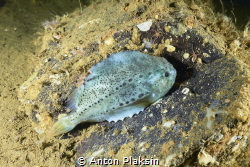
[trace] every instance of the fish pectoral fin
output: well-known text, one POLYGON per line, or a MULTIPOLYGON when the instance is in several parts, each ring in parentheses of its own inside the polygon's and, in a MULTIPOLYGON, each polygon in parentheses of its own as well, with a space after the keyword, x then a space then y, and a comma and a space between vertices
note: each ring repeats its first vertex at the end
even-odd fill
POLYGON ((145 107, 151 104, 152 103, 151 98, 152 97, 152 93, 151 92, 143 96, 139 99, 130 105, 140 106, 144 106, 145 107))
POLYGON ((72 111, 75 111, 77 109, 78 105, 78 97, 79 99, 78 92, 80 91, 84 91, 81 89, 84 89, 84 87, 79 87, 75 89, 70 95, 66 101, 66 107, 72 111))

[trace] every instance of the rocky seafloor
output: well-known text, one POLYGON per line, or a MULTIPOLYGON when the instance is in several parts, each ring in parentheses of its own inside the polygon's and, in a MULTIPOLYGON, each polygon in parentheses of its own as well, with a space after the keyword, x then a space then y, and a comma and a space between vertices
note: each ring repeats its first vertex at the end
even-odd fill
MULTIPOLYGON (((81 78, 87 75, 90 67, 114 53, 126 50, 137 50, 153 56, 160 56, 166 58, 177 69, 177 77, 173 88, 159 101, 149 106, 139 113, 130 118, 126 118, 122 121, 115 122, 85 123, 78 125, 75 129, 59 138, 65 141, 77 137, 81 139, 76 148, 69 148, 75 150, 76 166, 82 166, 79 157, 84 157, 86 163, 90 163, 94 159, 117 159, 119 163, 128 166, 130 162, 124 164, 124 157, 132 157, 134 163, 139 163, 138 158, 159 160, 160 165, 171 166, 178 166, 182 164, 205 165, 218 165, 237 157, 237 150, 248 142, 248 133, 240 134, 234 130, 248 120, 247 116, 243 116, 232 106, 239 97, 242 86, 247 80, 240 64, 234 54, 234 48, 237 47, 237 42, 233 41, 230 46, 221 32, 226 31, 231 32, 233 25, 225 16, 221 16, 215 21, 211 15, 211 11, 192 3, 160 1, 152 2, 142 2, 138 1, 134 4, 127 1, 121 4, 114 2, 106 9, 100 7, 101 3, 94 6, 83 8, 82 12, 76 12, 47 23, 45 33, 40 39, 42 49, 37 59, 39 63, 33 74, 21 87, 19 93, 19 99, 22 103, 22 108, 33 122, 34 130, 40 134, 46 134, 59 117, 70 112, 66 107, 66 102, 70 94, 82 83, 81 78)), ((236 35, 232 33, 229 40, 236 39, 236 35)))

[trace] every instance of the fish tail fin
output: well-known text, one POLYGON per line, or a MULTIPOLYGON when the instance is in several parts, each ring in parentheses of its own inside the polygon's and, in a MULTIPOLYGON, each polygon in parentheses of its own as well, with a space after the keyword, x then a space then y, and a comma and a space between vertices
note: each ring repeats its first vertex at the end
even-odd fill
POLYGON ((57 136, 68 132, 72 130, 76 125, 72 124, 70 120, 70 117, 68 116, 66 116, 62 118, 57 121, 53 126, 49 132, 49 136, 57 136))

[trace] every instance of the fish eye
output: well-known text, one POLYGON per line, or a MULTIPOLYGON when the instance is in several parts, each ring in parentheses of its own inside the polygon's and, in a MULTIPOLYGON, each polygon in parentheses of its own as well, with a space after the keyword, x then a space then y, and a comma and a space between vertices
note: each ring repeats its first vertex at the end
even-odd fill
POLYGON ((170 73, 169 72, 165 72, 165 77, 169 77, 170 75, 170 73))

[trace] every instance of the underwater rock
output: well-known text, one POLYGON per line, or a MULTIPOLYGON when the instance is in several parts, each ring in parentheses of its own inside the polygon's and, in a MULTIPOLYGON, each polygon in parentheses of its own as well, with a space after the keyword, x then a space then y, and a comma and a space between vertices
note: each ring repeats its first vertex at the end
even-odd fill
MULTIPOLYGON (((173 65, 177 72, 175 84, 161 100, 145 108, 142 112, 124 120, 115 122, 87 123, 81 124, 67 134, 63 135, 60 139, 72 138, 82 134, 80 143, 76 149, 76 166, 80 166, 81 157, 90 162, 92 157, 100 159, 106 158, 117 159, 122 163, 125 157, 135 159, 141 159, 158 160, 161 166, 177 166, 189 161, 189 157, 202 157, 210 155, 210 163, 216 163, 224 159, 219 159, 218 154, 209 155, 221 151, 214 149, 209 153, 201 149, 209 142, 225 140, 226 129, 233 129, 238 121, 232 113, 227 111, 228 106, 236 99, 244 79, 239 76, 241 71, 237 65, 237 61, 230 55, 226 55, 224 41, 213 34, 195 19, 187 6, 180 5, 176 2, 163 6, 156 18, 151 16, 152 23, 149 30, 145 31, 138 29, 137 25, 148 20, 152 9, 141 6, 134 8, 128 3, 124 5, 125 14, 120 14, 116 8, 110 8, 108 12, 103 14, 112 13, 112 17, 108 17, 104 25, 101 18, 89 18, 87 14, 75 17, 71 24, 59 24, 55 31, 61 32, 62 38, 44 41, 43 50, 39 56, 41 62, 30 79, 21 86, 19 98, 22 102, 23 111, 33 120, 35 129, 38 133, 47 133, 54 123, 64 115, 71 114, 66 106, 66 102, 71 93, 83 82, 82 78, 86 77, 90 68, 113 53, 130 50, 136 50, 146 54, 165 58, 173 65)), ((200 18, 204 18, 204 13, 199 12, 200 18)), ((92 15, 93 9, 85 11, 92 15)), ((199 161, 205 164, 209 161, 199 161)))
MULTIPOLYGON (((111 152, 116 154, 109 159, 118 159, 120 164, 124 164, 124 157, 132 156, 134 158, 144 155, 142 159, 155 160, 159 160, 161 165, 167 164, 166 166, 182 164, 187 158, 198 152, 201 145, 211 136, 216 134, 220 134, 220 130, 226 127, 230 128, 234 127, 237 120, 231 116, 225 109, 235 100, 242 84, 243 80, 239 75, 239 69, 235 60, 225 56, 213 45, 209 43, 203 44, 203 37, 199 35, 193 30, 189 30, 180 36, 175 36, 170 33, 166 33, 157 40, 161 41, 164 38, 173 38, 171 44, 175 46, 178 50, 174 52, 168 52, 166 47, 160 54, 169 60, 177 70, 177 78, 174 86, 166 96, 160 101, 148 107, 142 112, 130 118, 126 118, 125 120, 116 122, 108 122, 98 123, 105 129, 102 134, 100 131, 92 132, 90 137, 84 139, 77 148, 77 154, 76 165, 82 164, 80 158, 84 157, 87 163, 91 162, 95 164, 96 159, 109 158, 111 152), (201 53, 210 53, 210 57, 204 57, 200 53, 197 57, 201 58, 203 63, 199 64, 191 59, 183 59, 183 52, 189 50, 190 55, 192 55, 193 48, 201 53), (124 150, 129 150, 134 147, 132 152, 128 151, 123 154, 124 150), (231 99, 230 103, 225 99, 231 99)), ((152 34, 141 32, 141 37, 148 39, 152 38, 152 34)), ((169 23, 162 23, 154 26, 153 31, 159 31, 158 27, 162 26, 169 23)), ((113 34, 117 38, 126 36, 122 33, 113 34)), ((154 51, 154 49, 148 51, 154 51)))

